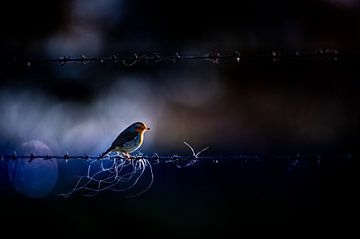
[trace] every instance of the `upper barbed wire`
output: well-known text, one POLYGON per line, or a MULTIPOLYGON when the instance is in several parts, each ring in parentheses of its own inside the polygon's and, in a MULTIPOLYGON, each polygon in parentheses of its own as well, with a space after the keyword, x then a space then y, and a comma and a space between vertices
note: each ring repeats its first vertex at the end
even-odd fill
POLYGON ((339 51, 335 49, 321 49, 316 51, 295 51, 291 53, 284 53, 275 50, 262 54, 241 54, 240 51, 235 51, 231 54, 223 55, 218 52, 213 52, 203 55, 180 55, 178 52, 173 55, 161 55, 156 52, 152 54, 142 54, 136 53, 126 56, 116 54, 106 57, 86 57, 84 53, 79 57, 63 56, 56 58, 40 58, 24 57, 20 58, 14 57, 6 60, 8 63, 19 64, 24 64, 29 67, 35 63, 57 63, 61 65, 65 65, 69 63, 79 63, 83 64, 94 63, 110 63, 119 64, 128 67, 134 66, 139 63, 147 63, 147 64, 163 62, 170 62, 174 63, 188 61, 202 60, 217 64, 223 61, 239 63, 244 60, 254 61, 259 60, 268 60, 273 62, 299 60, 320 60, 337 61, 341 59, 348 58, 354 56, 339 51))

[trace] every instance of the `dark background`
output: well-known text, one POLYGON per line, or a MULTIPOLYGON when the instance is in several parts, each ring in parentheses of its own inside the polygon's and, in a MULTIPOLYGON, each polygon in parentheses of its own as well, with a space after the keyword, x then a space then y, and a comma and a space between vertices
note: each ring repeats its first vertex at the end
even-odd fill
POLYGON ((68 165, 60 163, 58 181, 52 192, 43 199, 28 198, 13 189, 7 175, 7 162, 1 162, 1 214, 11 225, 35 228, 45 225, 54 226, 60 235, 106 235, 126 233, 145 234, 154 232, 171 236, 204 235, 236 231, 245 224, 310 225, 316 226, 323 223, 337 225, 350 223, 354 204, 355 164, 359 142, 359 73, 358 60, 360 36, 359 4, 353 0, 293 1, 223 1, 214 3, 195 1, 71 1, 28 2, 16 1, 1 3, 1 103, 0 148, 3 155, 18 150, 25 141, 40 140, 50 147, 53 153, 99 154, 125 126, 135 121, 144 120, 152 128, 142 148, 144 153, 176 154, 189 154, 181 142, 188 141, 197 149, 210 145, 207 155, 234 155, 244 152, 268 156, 259 162, 225 161, 218 164, 203 162, 187 169, 178 169, 173 165, 162 164, 154 166, 155 182, 150 191, 138 198, 126 199, 123 195, 109 192, 93 198, 76 197, 65 199, 55 196, 65 188, 74 172, 68 165), (202 62, 139 64, 129 68, 116 64, 33 64, 29 67, 19 59, 28 57, 93 56, 130 55, 135 52, 150 54, 157 52, 163 55, 184 54, 204 55, 214 51, 231 54, 236 50, 243 54, 253 54, 277 52, 286 53, 313 51, 329 48, 338 50, 342 54, 352 54, 350 58, 339 57, 338 61, 300 60, 290 61, 251 61, 210 63, 202 62), (292 167, 294 158, 278 160, 270 155, 295 155, 302 154, 322 155, 320 176, 320 163, 316 157, 299 159, 299 163, 292 167))

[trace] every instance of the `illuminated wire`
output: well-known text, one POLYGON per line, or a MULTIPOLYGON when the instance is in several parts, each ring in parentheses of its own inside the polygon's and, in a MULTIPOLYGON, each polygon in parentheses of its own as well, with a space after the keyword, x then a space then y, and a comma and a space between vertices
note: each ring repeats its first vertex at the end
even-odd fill
POLYGON ((134 194, 126 195, 129 197, 133 197, 138 196, 147 191, 152 186, 154 175, 153 177, 152 167, 148 160, 144 159, 140 159, 133 161, 126 158, 114 159, 105 158, 100 160, 93 159, 90 163, 87 170, 87 174, 83 176, 80 176, 77 182, 71 191, 67 193, 60 194, 60 196, 69 197, 78 192, 84 196, 91 197, 95 196, 100 192, 107 190, 118 192, 128 192, 137 185, 148 167, 150 173, 151 179, 149 184, 142 190, 134 194), (103 162, 111 162, 111 167, 104 167, 103 162), (96 171, 93 174, 92 171, 96 171))

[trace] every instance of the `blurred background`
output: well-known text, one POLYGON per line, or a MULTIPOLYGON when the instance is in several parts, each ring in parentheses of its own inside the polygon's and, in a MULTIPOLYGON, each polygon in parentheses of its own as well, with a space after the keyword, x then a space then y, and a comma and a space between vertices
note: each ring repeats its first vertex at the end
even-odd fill
MULTIPOLYGON (((136 121, 146 122, 151 128, 140 151, 146 154, 190 154, 183 141, 189 142, 196 150, 209 146, 208 155, 235 155, 243 152, 268 155, 309 154, 333 155, 347 155, 345 159, 324 161, 329 164, 327 176, 335 182, 331 188, 332 194, 344 200, 351 194, 346 185, 355 177, 351 170, 353 160, 357 155, 360 129, 359 98, 359 69, 357 61, 249 61, 212 63, 204 61, 190 61, 178 63, 138 64, 131 67, 111 63, 97 64, 13 64, 11 60, 32 57, 90 57, 118 55, 129 56, 134 53, 170 55, 205 55, 215 51, 231 55, 235 50, 243 54, 268 54, 274 51, 285 53, 312 51, 329 48, 348 54, 359 54, 360 26, 359 1, 353 0, 283 1, 227 1, 215 2, 189 1, 64 0, 60 1, 9 1, 1 4, 1 29, 0 50, 2 55, 0 93, 0 154, 20 153, 51 154, 88 154, 97 155, 104 151, 124 128, 136 121)), ((0 189, 3 209, 7 218, 20 221, 45 220, 65 221, 65 233, 111 234, 112 227, 119 224, 129 231, 136 225, 151 231, 183 235, 227 231, 245 223, 263 223, 290 224, 294 222, 319 223, 323 205, 320 201, 320 183, 320 163, 305 162, 295 169, 289 166, 289 161, 279 162, 270 158, 265 163, 245 165, 241 162, 224 163, 219 165, 205 164, 181 170, 163 164, 155 168, 155 183, 150 192, 140 198, 125 199, 120 195, 110 193, 92 199, 76 198, 64 200, 55 196, 70 186, 75 177, 87 164, 83 162, 1 162, 0 189), (112 218, 109 223, 101 218, 112 218)), ((346 208, 333 209, 331 213, 345 216, 346 208)))

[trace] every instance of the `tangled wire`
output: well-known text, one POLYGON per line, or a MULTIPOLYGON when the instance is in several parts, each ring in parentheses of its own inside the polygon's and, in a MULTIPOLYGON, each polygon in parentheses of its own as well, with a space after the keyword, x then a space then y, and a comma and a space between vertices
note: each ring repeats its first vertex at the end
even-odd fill
MULTIPOLYGON (((129 197, 135 197, 140 195, 147 191, 151 187, 154 180, 153 169, 148 157, 140 154, 129 159, 119 154, 116 156, 109 156, 100 160, 92 158, 87 169, 87 174, 79 177, 73 189, 67 193, 60 194, 60 196, 69 197, 78 191, 81 195, 90 197, 95 196, 100 192, 107 190, 118 192, 128 192, 135 188, 144 174, 148 171, 150 175, 150 179, 148 185, 139 192, 132 194, 126 196, 129 197)), ((175 163, 178 168, 188 167, 196 163, 200 154, 209 148, 207 147, 196 153, 192 147, 188 143, 184 142, 184 144, 192 151, 192 156, 186 160, 186 164, 180 164, 180 157, 175 155, 172 158, 165 161, 167 163, 171 162, 175 163)), ((156 153, 152 158, 159 158, 156 153)))
POLYGON ((147 187, 136 194, 128 195, 128 197, 133 197, 138 196, 147 191, 151 187, 154 178, 153 173, 152 166, 148 159, 145 158, 131 159, 124 158, 119 155, 117 157, 100 160, 92 159, 87 169, 87 174, 83 176, 80 176, 74 188, 70 192, 59 195, 66 197, 69 197, 76 192, 80 192, 84 196, 94 196, 103 191, 108 190, 119 192, 123 192, 128 191, 135 187, 147 169, 149 170, 150 176, 150 181, 147 187))

